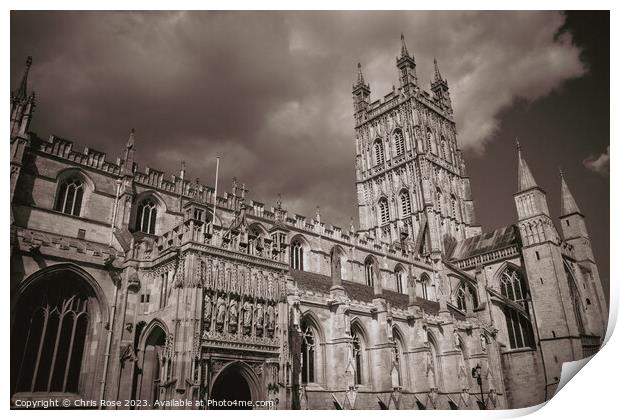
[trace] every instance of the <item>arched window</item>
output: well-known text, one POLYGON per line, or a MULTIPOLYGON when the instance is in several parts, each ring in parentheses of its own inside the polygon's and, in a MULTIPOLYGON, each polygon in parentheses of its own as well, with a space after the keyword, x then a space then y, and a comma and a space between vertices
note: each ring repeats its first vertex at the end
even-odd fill
POLYGON ((295 239, 291 244, 290 259, 290 265, 292 269, 299 270, 304 270, 304 259, 303 244, 299 239, 295 239))
POLYGON ((381 139, 377 139, 374 144, 375 161, 375 165, 379 165, 383 164, 385 160, 384 153, 384 149, 382 144, 381 139))
POLYGON ((448 162, 452 162, 451 149, 450 150, 449 141, 448 143, 443 135, 441 138, 442 143, 442 147, 444 151, 444 157, 448 162))
POLYGON ((567 263, 565 261, 564 265, 565 273, 567 277, 569 285, 569 290, 573 306, 573 310, 578 330, 581 335, 585 334, 585 331, 582 313, 582 306, 580 297, 576 282, 572 272, 567 263))
POLYGON ((14 325, 12 331, 11 346, 12 366, 11 371, 13 392, 40 392, 79 393, 80 377, 84 357, 88 358, 89 354, 85 351, 87 335, 91 334, 90 325, 96 310, 96 299, 90 288, 82 278, 73 272, 64 270, 50 275, 39 281, 36 287, 32 286, 19 298, 14 325))
POLYGON ((430 299, 429 298, 428 291, 428 286, 430 282, 430 280, 426 274, 423 274, 421 277, 420 282, 419 280, 421 291, 421 297, 426 300, 430 299))
POLYGON ((402 218, 405 218, 411 215, 411 198, 408 190, 402 190, 400 194, 401 212, 402 218))
POLYGON ((401 360, 403 356, 404 352, 404 341, 401 336, 397 329, 394 326, 392 330, 392 335, 394 343, 394 366, 397 371, 395 377, 393 375, 393 384, 403 388, 404 385, 403 364, 401 360))
POLYGON ((514 309, 506 307, 503 310, 505 316, 510 347, 510 348, 515 349, 519 348, 534 347, 534 342, 533 333, 530 321, 521 313, 514 309))
POLYGON ((396 286, 396 290, 400 293, 404 293, 406 290, 406 273, 403 267, 399 265, 396 269, 395 272, 396 286))
POLYGON ((437 346, 435 340, 429 335, 428 339, 429 349, 428 358, 426 372, 427 374, 429 387, 432 389, 438 389, 440 381, 439 380, 441 372, 441 368, 439 365, 439 360, 437 356, 437 346))
POLYGON ((155 201, 151 198, 144 199, 138 204, 136 220, 136 230, 145 233, 154 235, 156 226, 157 214, 157 207, 155 201))
POLYGON ((405 146, 404 141, 403 134, 401 130, 398 129, 394 131, 393 137, 396 156, 399 156, 405 153, 405 146))
POLYGON ((390 222, 389 205, 386 198, 381 198, 379 202, 379 212, 381 224, 386 224, 390 222))
POLYGON ((332 249, 330 254, 331 262, 332 277, 334 277, 341 280, 345 278, 346 270, 344 267, 344 262, 346 261, 344 252, 339 246, 334 246, 332 249))
POLYGON ((68 177, 60 182, 58 190, 54 209, 63 213, 76 216, 79 216, 80 214, 84 192, 84 184, 82 180, 77 177, 68 177))
POLYGON ((373 258, 369 256, 369 257, 366 258, 365 265, 365 276, 366 284, 371 287, 374 286, 376 267, 375 262, 373 258))
POLYGON ((316 356, 315 352, 316 348, 316 333, 310 324, 304 319, 301 324, 302 338, 301 349, 302 383, 312 383, 316 381, 316 376, 315 372, 316 366, 316 356))
POLYGON ((355 365, 355 384, 360 385, 364 383, 364 352, 365 348, 362 334, 360 332, 357 328, 353 328, 351 333, 352 337, 353 358, 355 365))
POLYGON ((248 232, 248 240, 247 251, 249 255, 263 256, 265 244, 266 231, 260 224, 254 223, 249 227, 248 232))
POLYGON ((520 273, 509 265, 500 275, 500 292, 503 296, 524 306, 525 306, 526 294, 526 287, 524 282, 520 273))
POLYGON ((472 299, 473 307, 472 309, 474 309, 478 307, 479 306, 479 302, 478 298, 477 289, 474 287, 470 285, 468 285, 468 290, 470 295, 472 299))

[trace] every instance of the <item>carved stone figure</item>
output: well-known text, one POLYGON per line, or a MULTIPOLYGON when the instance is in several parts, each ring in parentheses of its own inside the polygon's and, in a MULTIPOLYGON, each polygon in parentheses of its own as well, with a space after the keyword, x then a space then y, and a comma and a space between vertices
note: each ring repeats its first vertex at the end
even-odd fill
POLYGON ((243 322, 244 332, 248 333, 251 331, 252 319, 252 309, 253 305, 249 301, 245 301, 243 305, 243 322))
POLYGON ((272 334, 275 329, 275 310, 273 305, 269 305, 267 309, 267 330, 272 334))
POLYGON ((264 316, 264 311, 262 303, 260 303, 260 302, 256 304, 255 315, 255 323, 257 330, 262 330, 263 328, 264 316))
POLYGON ((230 300, 229 309, 229 331, 232 332, 236 332, 237 328, 238 320, 238 311, 237 302, 234 298, 230 300))
POLYGON ((460 337, 457 330, 455 329, 453 332, 454 348, 457 350, 461 350, 461 346, 460 337))
POLYGON ((204 297, 203 312, 203 319, 206 329, 209 329, 211 322, 212 310, 212 306, 211 297, 206 292, 204 297))
POLYGON ((485 352, 487 351, 487 344, 488 344, 486 336, 483 334, 481 334, 480 337, 480 342, 482 351, 485 352))
POLYGON ((219 296, 217 302, 217 306, 216 323, 218 330, 222 329, 224 324, 226 312, 226 303, 222 296, 219 296))

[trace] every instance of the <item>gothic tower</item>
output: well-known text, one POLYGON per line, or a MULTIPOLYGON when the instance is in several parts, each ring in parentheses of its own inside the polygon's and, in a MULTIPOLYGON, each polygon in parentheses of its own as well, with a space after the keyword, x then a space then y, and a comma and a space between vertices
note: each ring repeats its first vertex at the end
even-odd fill
POLYGON ((560 237, 550 217, 546 195, 543 189, 538 186, 517 142, 518 156, 518 189, 514 196, 518 218, 518 224, 522 245, 522 255, 531 301, 530 315, 537 332, 537 342, 541 352, 545 369, 545 391, 548 399, 552 396, 560 379, 562 363, 583 358, 580 337, 583 333, 580 323, 581 316, 570 298, 574 293, 567 269, 567 265, 562 250, 560 237))
POLYGON ((28 77, 31 65, 32 65, 32 57, 29 56, 26 61, 26 69, 22 77, 18 90, 11 95, 11 117, 10 121, 11 127, 11 139, 17 135, 25 135, 29 132, 29 127, 35 105, 35 96, 34 92, 28 93, 28 77))
MULTIPOLYGON (((10 199, 12 203, 15 194, 15 190, 22 168, 25 150, 30 145, 29 128, 35 106, 35 92, 28 92, 28 77, 33 58, 29 56, 26 61, 26 68, 22 77, 18 90, 11 94, 10 134, 11 152, 11 194, 10 199)), ((11 209, 11 221, 13 221, 12 207, 11 209)))
POLYGON ((564 240, 573 247, 575 259, 581 272, 576 274, 583 276, 583 289, 588 296, 586 302, 586 316, 591 319, 593 331, 600 337, 605 335, 608 316, 607 309, 597 266, 591 246, 585 218, 577 204, 564 178, 564 174, 560 171, 561 181, 561 205, 560 224, 564 240), (588 310, 590 305, 594 305, 595 311, 588 310))
POLYGON ((416 252, 439 255, 448 251, 454 242, 480 233, 480 229, 476 224, 470 186, 461 152, 458 147, 447 81, 441 77, 437 64, 431 94, 420 88, 416 72, 416 63, 401 35, 401 51, 395 62, 399 72, 400 88, 395 87, 382 99, 370 102, 370 87, 365 82, 359 64, 357 80, 353 87, 356 145, 356 181, 360 226, 360 230, 385 242, 411 241, 416 252))

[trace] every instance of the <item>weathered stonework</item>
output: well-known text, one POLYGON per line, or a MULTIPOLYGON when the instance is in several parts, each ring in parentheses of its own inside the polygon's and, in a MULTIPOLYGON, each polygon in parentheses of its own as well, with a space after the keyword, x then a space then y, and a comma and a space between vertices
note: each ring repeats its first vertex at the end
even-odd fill
POLYGON ((563 362, 584 358, 597 350, 606 330, 607 310, 584 219, 563 180, 562 239, 550 219, 545 194, 536 184, 519 151, 519 191, 514 195, 519 217, 515 224, 484 234, 477 225, 465 164, 458 146, 448 85, 436 65, 431 95, 418 86, 414 61, 404 43, 397 63, 401 84, 380 101, 370 102, 370 90, 360 70, 354 87, 356 166, 360 229, 328 226, 317 215, 311 219, 245 198, 246 189, 235 184, 231 193, 216 197, 214 189, 185 179, 185 169, 172 177, 151 168, 140 169, 133 158, 139 137, 132 131, 122 158, 110 163, 104 154, 91 149, 75 150, 73 142, 53 136, 46 140, 29 131, 35 97, 27 91, 27 74, 11 102, 11 399, 43 399, 55 394, 75 399, 141 400, 148 404, 181 399, 244 399, 273 401, 272 408, 433 409, 515 408, 537 404, 553 396, 563 362), (480 366, 480 385, 471 373, 480 366))

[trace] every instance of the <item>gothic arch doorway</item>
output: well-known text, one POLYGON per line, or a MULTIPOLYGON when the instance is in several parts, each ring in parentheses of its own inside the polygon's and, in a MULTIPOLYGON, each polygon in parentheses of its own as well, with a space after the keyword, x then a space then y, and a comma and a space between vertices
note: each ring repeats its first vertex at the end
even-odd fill
POLYGON ((258 378, 252 369, 244 363, 240 362, 232 362, 223 368, 216 376, 213 381, 210 399, 219 402, 211 409, 253 409, 243 403, 247 401, 255 401, 259 399, 260 390, 258 378), (223 401, 230 402, 237 401, 237 404, 227 404, 223 401))
POLYGON ((140 359, 138 363, 137 377, 135 383, 133 394, 135 399, 148 400, 152 408, 155 401, 161 399, 161 393, 165 386, 168 375, 169 365, 165 352, 167 335, 162 326, 158 323, 154 323, 146 329, 139 353, 140 359))

